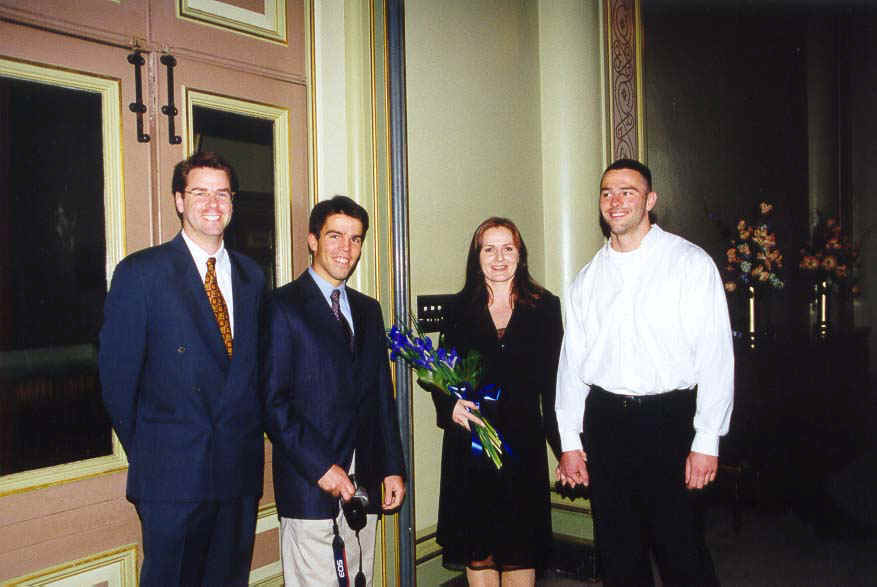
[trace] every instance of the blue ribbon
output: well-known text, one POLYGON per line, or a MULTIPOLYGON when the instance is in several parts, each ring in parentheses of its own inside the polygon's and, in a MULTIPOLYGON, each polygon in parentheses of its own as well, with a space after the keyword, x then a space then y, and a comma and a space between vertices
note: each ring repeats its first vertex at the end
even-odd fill
MULTIPOLYGON (((496 404, 499 400, 502 390, 498 385, 492 384, 488 384, 483 386, 477 390, 473 390, 469 383, 464 382, 459 385, 449 385, 448 390, 452 392, 457 398, 474 402, 477 410, 481 411, 481 403, 486 401, 486 405, 496 404)), ((483 454, 484 450, 483 446, 479 438, 475 427, 471 426, 471 452, 474 456, 483 454)), ((512 452, 504 440, 501 433, 497 430, 503 454, 511 458, 512 452)))

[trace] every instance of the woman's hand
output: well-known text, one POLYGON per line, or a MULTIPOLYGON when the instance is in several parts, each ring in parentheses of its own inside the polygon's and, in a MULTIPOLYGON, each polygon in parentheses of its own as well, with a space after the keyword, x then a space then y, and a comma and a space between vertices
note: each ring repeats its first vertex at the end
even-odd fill
POLYGON ((471 432, 470 422, 483 426, 483 422, 469 411, 478 409, 476 405, 473 401, 458 399, 454 407, 452 413, 452 420, 458 425, 471 432))

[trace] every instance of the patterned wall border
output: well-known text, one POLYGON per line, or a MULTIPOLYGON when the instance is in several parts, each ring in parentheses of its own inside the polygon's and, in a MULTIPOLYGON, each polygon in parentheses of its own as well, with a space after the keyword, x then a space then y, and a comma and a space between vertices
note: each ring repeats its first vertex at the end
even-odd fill
POLYGON ((642 26, 639 0, 604 0, 605 29, 607 64, 607 104, 610 156, 613 161, 620 158, 631 158, 643 161, 645 156, 642 81, 642 26))

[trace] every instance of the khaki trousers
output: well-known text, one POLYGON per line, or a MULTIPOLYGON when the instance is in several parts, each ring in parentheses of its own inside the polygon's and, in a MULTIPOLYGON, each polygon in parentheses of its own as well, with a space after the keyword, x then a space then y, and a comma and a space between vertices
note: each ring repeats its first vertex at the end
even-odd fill
MULTIPOLYGON (((281 517, 281 554, 285 585, 289 587, 330 587, 338 585, 332 544, 334 535, 331 519, 312 520, 285 518, 281 517)), ((360 543, 362 552, 362 569, 368 586, 372 585, 377 514, 367 515, 367 525, 359 533, 359 543, 355 533, 348 526, 341 510, 336 519, 338 525, 339 533, 344 542, 351 587, 360 567, 360 543)))

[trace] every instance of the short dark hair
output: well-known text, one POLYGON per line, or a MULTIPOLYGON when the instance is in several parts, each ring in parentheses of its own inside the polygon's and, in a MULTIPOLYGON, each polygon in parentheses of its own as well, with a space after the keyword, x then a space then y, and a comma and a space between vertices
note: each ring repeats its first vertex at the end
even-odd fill
POLYGON ((226 172, 232 192, 238 192, 238 178, 232 166, 218 154, 211 152, 198 152, 177 164, 174 169, 172 183, 172 193, 184 193, 187 183, 187 177, 190 171, 197 168, 206 168, 219 169, 226 172))
POLYGON ((349 197, 341 195, 337 195, 330 199, 321 201, 315 205, 311 212, 309 220, 309 233, 319 238, 322 229, 328 217, 334 214, 343 214, 351 217, 360 220, 363 228, 362 237, 365 238, 369 225, 369 217, 367 211, 361 206, 349 197))
POLYGON ((652 174, 649 168, 641 162, 631 159, 623 158, 615 161, 607 167, 603 174, 604 176, 608 171, 615 170, 628 169, 633 170, 639 173, 647 183, 648 192, 652 192, 652 174))

